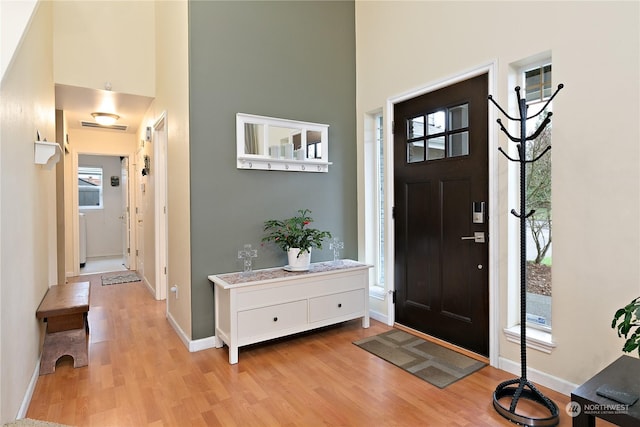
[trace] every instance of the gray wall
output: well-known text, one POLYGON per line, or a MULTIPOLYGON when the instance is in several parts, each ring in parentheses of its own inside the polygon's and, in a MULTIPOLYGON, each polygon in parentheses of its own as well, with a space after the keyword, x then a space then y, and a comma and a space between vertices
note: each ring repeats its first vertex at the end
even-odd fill
MULTIPOLYGON (((286 265, 286 254, 270 246, 261 246, 262 226, 265 219, 290 217, 301 208, 310 208, 317 228, 328 230, 345 242, 344 257, 357 258, 357 244, 355 74, 355 11, 353 1, 253 2, 211 2, 193 1, 189 3, 190 87, 190 149, 193 340, 214 335, 213 289, 206 276, 242 269, 236 253, 246 242, 259 249, 255 268, 286 265), (236 169, 235 115, 239 112, 329 124, 329 161, 333 162, 328 173, 314 173, 243 170, 236 169)), ((333 259, 327 244, 322 251, 313 251, 312 262, 333 259)))

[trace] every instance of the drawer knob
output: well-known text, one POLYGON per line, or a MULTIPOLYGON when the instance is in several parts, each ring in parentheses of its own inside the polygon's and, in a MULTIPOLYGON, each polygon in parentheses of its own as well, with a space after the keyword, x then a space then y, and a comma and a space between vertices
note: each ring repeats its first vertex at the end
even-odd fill
POLYGON ((338 308, 341 308, 342 306, 342 305, 340 302, 338 305, 338 308))
POLYGON ((278 320, 278 317, 274 317, 273 320, 275 322, 279 321, 278 320))

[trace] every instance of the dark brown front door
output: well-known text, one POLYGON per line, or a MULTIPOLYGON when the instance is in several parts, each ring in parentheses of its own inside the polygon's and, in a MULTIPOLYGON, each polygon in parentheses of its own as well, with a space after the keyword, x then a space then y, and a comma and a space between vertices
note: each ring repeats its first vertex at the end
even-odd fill
POLYGON ((397 104, 394 108, 395 281, 396 293, 395 318, 396 322, 486 356, 489 351, 488 296, 488 75, 484 74, 397 104))

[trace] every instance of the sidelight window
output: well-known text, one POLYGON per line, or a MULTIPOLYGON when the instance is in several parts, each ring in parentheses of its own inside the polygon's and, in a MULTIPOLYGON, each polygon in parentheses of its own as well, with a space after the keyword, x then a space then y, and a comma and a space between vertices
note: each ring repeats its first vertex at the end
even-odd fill
MULTIPOLYGON (((526 206, 524 212, 536 211, 526 219, 525 241, 526 249, 526 322, 528 327, 540 330, 543 334, 548 333, 549 343, 552 324, 552 208, 551 191, 552 175, 551 171, 552 150, 547 152, 535 162, 526 164, 525 175, 526 206)), ((519 63, 514 70, 513 88, 520 87, 520 96, 526 97, 527 116, 531 117, 526 124, 528 136, 535 131, 547 115, 540 111, 546 106, 548 112, 552 111, 553 103, 546 104, 552 94, 550 89, 552 84, 551 63, 548 58, 544 60, 519 63)), ((536 139, 527 142, 525 148, 525 157, 529 159, 538 158, 551 143, 553 120, 536 139)), ((514 302, 520 299, 520 258, 514 255, 509 261, 509 299, 514 302)), ((521 245, 519 218, 509 215, 509 253, 519 254, 521 245)), ((509 187, 515 190, 509 193, 509 206, 516 207, 519 200, 520 179, 518 167, 509 171, 509 187)), ((517 325, 520 314, 517 310, 509 310, 510 327, 517 325)), ((516 96, 510 97, 512 111, 518 111, 516 96)), ((514 125, 513 134, 517 134, 521 130, 514 125)))
MULTIPOLYGON (((551 294, 552 242, 551 169, 552 150, 536 161, 527 165, 526 181, 527 203, 526 212, 535 211, 527 220, 527 325, 549 330, 552 326, 551 309, 552 298, 551 294)), ((524 70, 523 77, 529 116, 533 116, 541 110, 552 93, 551 88, 551 63, 524 70)), ((537 157, 551 144, 551 123, 536 139, 527 143, 526 153, 528 160, 537 157)), ((547 114, 540 114, 537 118, 531 119, 527 125, 528 134, 534 131, 547 114)), ((552 101, 547 107, 547 111, 552 112, 552 101)))
POLYGON ((365 261, 373 265, 370 278, 371 283, 370 290, 370 297, 384 302, 388 295, 385 290, 385 281, 386 267, 385 252, 387 236, 385 224, 388 218, 385 208, 385 168, 386 154, 384 144, 384 125, 382 109, 366 115, 365 120, 364 178, 364 201, 366 208, 365 221, 365 261))

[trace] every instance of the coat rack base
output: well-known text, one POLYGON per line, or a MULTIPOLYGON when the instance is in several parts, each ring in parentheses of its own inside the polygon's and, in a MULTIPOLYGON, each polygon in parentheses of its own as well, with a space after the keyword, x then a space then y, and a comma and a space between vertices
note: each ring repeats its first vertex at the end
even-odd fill
POLYGON ((559 413, 557 405, 552 401, 541 393, 534 385, 525 378, 520 378, 506 381, 498 385, 493 395, 493 405, 496 411, 505 418, 514 423, 525 426, 532 427, 542 427, 555 426, 559 424, 559 413), (520 399, 524 399, 535 402, 549 411, 550 416, 537 418, 516 413, 516 408, 520 399), (511 396, 511 401, 509 407, 503 406, 499 399, 511 396))

